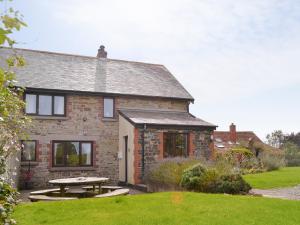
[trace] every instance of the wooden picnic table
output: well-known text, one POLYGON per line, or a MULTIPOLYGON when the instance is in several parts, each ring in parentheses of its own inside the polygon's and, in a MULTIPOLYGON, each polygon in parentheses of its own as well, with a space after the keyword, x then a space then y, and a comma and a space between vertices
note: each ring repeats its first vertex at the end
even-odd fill
POLYGON ((101 177, 78 177, 76 178, 71 178, 57 179, 48 181, 50 184, 59 186, 60 187, 60 191, 62 198, 65 194, 65 188, 68 186, 73 186, 88 185, 92 185, 93 187, 93 191, 95 191, 95 186, 99 186, 98 193, 100 194, 102 191, 101 185, 109 180, 109 178, 101 177))

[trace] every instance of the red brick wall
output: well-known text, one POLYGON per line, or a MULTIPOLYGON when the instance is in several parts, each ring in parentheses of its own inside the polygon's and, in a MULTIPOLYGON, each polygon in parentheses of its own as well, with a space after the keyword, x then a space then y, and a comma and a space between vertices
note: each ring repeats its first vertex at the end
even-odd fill
POLYGON ((233 141, 231 142, 236 143, 237 139, 236 126, 232 123, 230 126, 230 141, 233 141))
POLYGON ((190 132, 188 136, 188 153, 189 157, 193 157, 195 154, 196 147, 195 144, 195 136, 194 132, 190 132))
POLYGON ((140 143, 139 142, 139 130, 136 128, 135 127, 134 134, 134 183, 137 184, 141 183, 141 147, 142 147, 140 143))

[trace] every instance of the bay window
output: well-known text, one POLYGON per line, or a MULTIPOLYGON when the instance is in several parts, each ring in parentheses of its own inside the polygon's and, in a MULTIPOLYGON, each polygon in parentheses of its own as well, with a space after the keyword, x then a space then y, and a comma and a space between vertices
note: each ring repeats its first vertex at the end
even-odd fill
POLYGON ((25 96, 25 100, 26 104, 25 113, 31 115, 52 116, 65 116, 65 96, 63 95, 54 95, 44 94, 26 93, 25 96))
POLYGON ((164 158, 173 157, 187 157, 188 155, 188 134, 186 133, 164 133, 164 147, 163 154, 164 158))
POLYGON ((93 151, 92 146, 92 142, 82 141, 54 141, 53 144, 53 166, 69 167, 84 166, 92 166, 92 157, 93 151))

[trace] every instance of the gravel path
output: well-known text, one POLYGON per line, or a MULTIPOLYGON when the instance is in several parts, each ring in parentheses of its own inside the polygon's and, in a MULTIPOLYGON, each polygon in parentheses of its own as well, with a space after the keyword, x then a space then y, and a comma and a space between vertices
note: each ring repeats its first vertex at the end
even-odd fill
POLYGON ((257 189, 253 189, 249 192, 256 195, 261 195, 265 197, 277 198, 295 200, 300 200, 300 185, 298 185, 298 186, 286 188, 281 188, 265 190, 257 189))

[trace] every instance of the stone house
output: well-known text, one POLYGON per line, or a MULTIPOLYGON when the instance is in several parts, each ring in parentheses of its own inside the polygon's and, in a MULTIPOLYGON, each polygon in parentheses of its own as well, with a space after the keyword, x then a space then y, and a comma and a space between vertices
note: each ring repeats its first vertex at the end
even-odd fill
MULTIPOLYGON (((103 45, 101 46, 96 57, 83 56, 25 49, 14 49, 16 53, 24 57, 27 63, 25 67, 16 69, 17 79, 16 86, 27 87, 24 96, 26 104, 25 113, 32 118, 32 124, 28 130, 29 138, 22 141, 23 147, 21 158, 20 186, 29 181, 36 187, 46 186, 49 179, 84 176, 102 176, 110 178, 111 183, 123 182, 134 185, 142 184, 144 175, 147 169, 158 160, 169 157, 202 157, 209 158, 213 144, 211 138, 216 126, 193 116, 189 112, 189 104, 194 102, 193 98, 166 68, 162 65, 121 60, 109 59, 103 45)), ((12 49, 2 48, 0 52, 1 60, 12 54, 12 49)))
POLYGON ((236 130, 236 126, 233 122, 229 127, 229 131, 214 131, 213 133, 214 149, 216 153, 223 153, 230 150, 234 147, 242 145, 247 147, 252 150, 255 155, 258 156, 259 152, 263 149, 269 149, 267 150, 278 152, 279 149, 273 147, 266 144, 252 131, 238 131, 236 130))
POLYGON ((252 131, 238 131, 236 130, 236 126, 233 122, 229 127, 229 131, 214 131, 213 135, 215 148, 219 151, 226 151, 232 148, 232 146, 242 144, 247 144, 251 141, 254 141, 258 143, 264 144, 256 134, 252 131))

